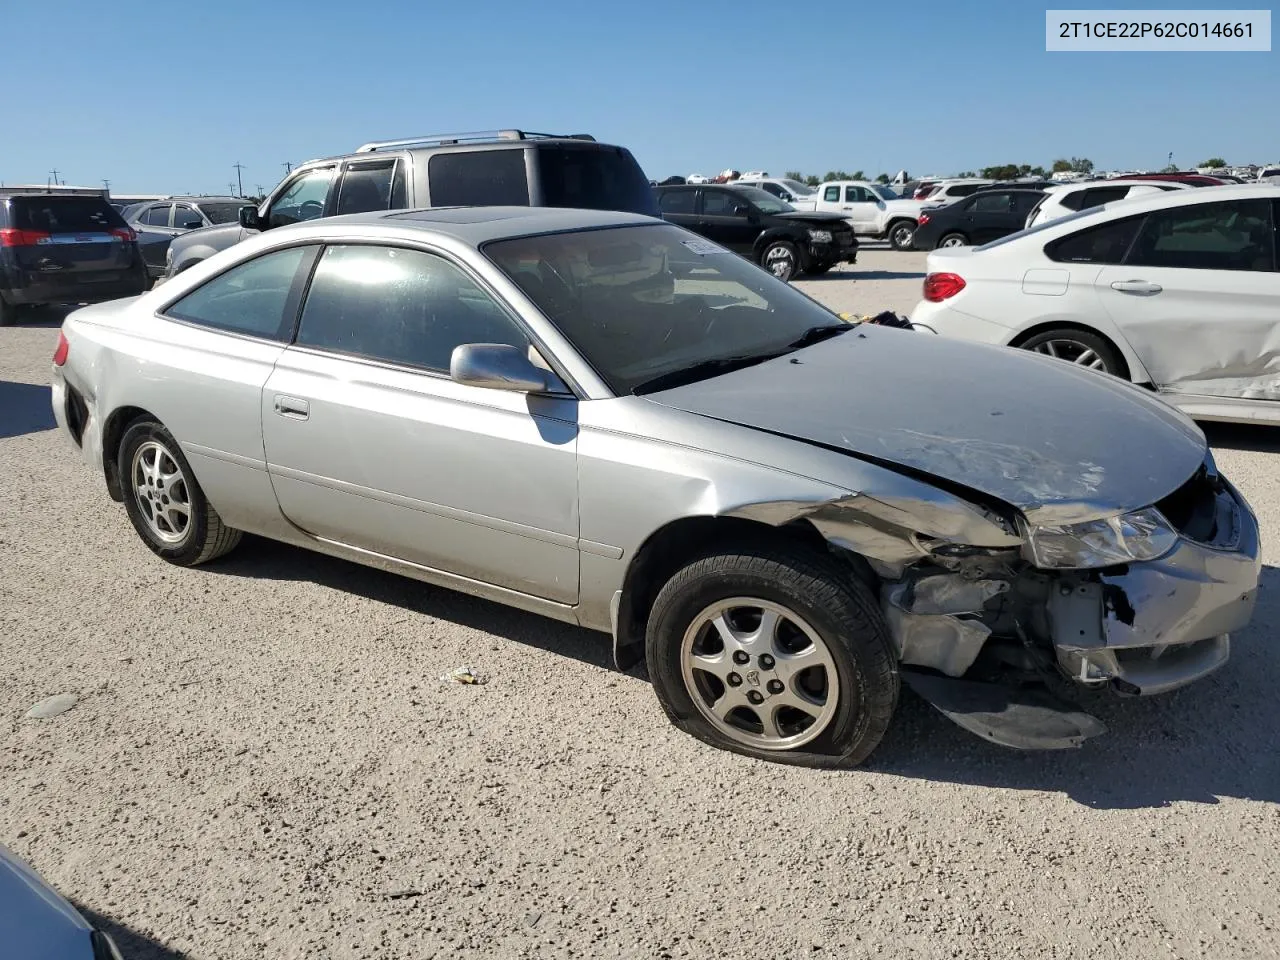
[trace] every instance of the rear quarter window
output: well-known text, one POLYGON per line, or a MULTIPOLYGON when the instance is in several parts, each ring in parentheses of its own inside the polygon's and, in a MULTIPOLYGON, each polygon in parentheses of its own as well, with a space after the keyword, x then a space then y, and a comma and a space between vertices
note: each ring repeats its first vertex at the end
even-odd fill
POLYGON ((503 149, 494 150, 455 151, 435 154, 428 162, 430 201, 433 206, 527 206, 530 202, 524 149, 503 149))
POLYGON ((89 197, 15 197, 12 201, 14 226, 20 229, 50 232, 79 232, 102 231, 125 227, 125 221, 105 200, 89 197))
POLYGON ((597 147, 544 144, 537 148, 539 182, 543 203, 548 206, 592 209, 627 212, 657 216, 658 212, 653 190, 639 165, 629 151, 620 147, 597 147))

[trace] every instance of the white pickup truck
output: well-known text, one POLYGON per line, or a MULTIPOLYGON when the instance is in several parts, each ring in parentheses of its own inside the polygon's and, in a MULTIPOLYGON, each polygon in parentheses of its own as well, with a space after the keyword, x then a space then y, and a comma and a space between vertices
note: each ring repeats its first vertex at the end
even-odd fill
POLYGON ((875 239, 887 239, 893 248, 899 250, 911 250, 914 233, 921 210, 926 206, 925 202, 900 198, 889 188, 881 184, 865 181, 830 181, 819 185, 813 194, 791 201, 793 206, 799 209, 841 214, 852 226, 857 236, 875 239))

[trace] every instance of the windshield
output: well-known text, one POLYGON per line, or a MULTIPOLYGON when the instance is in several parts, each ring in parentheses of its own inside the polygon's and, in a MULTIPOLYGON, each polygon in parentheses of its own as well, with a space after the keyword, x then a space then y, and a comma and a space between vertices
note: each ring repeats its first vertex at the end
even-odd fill
POLYGON ((762 212, 766 214, 776 214, 794 212, 794 207, 760 188, 744 186, 737 186, 733 188, 748 199, 762 212))
POLYGON ((814 194, 816 189, 798 181, 790 179, 785 179, 780 182, 789 192, 796 196, 806 196, 814 194))
POLYGON ((779 355, 814 327, 846 326, 828 310, 743 258, 674 225, 644 225, 493 241, 484 247, 485 254, 509 276, 579 351, 616 395, 626 394, 659 377, 714 361, 779 355))
POLYGON ((199 208, 212 224, 218 224, 238 222, 239 210, 249 204, 228 202, 218 202, 214 203, 198 203, 199 208))

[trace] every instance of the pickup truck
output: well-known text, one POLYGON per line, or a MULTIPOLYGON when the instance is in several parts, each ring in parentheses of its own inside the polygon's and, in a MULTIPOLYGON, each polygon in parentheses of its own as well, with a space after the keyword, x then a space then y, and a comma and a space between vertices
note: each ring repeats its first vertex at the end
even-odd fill
POLYGON ((833 181, 823 183, 809 196, 792 200, 794 208, 841 215, 851 224, 857 236, 873 239, 886 239, 895 250, 911 250, 920 212, 925 206, 924 202, 900 198, 889 188, 881 184, 865 181, 833 181))

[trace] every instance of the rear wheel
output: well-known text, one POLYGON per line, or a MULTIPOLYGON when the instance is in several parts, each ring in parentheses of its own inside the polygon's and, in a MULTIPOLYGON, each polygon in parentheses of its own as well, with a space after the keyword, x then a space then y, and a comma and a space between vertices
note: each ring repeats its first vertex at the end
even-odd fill
POLYGON ((123 482, 125 508, 139 536, 156 554, 177 565, 192 566, 211 560, 228 552, 239 542, 242 533, 225 525, 203 493, 175 438, 160 423, 139 419, 127 429, 121 443, 116 467, 123 482))
POLYGON ((890 226, 888 233, 888 241, 893 249, 903 251, 912 249, 916 224, 910 221, 898 221, 890 226))
POLYGON ((760 758, 811 766, 853 766, 865 759, 881 739, 897 704, 899 679, 888 630, 872 595, 852 574, 819 555, 792 547, 728 550, 697 560, 676 573, 660 592, 651 611, 646 636, 646 659, 657 696, 671 720, 681 729, 714 746, 760 758))
POLYGON ((788 282, 799 272, 799 255, 795 245, 788 241, 773 241, 766 245, 761 254, 760 265, 779 279, 788 282))
POLYGON ((1123 377, 1127 375, 1123 364, 1115 348, 1104 338, 1091 332, 1070 328, 1057 328, 1038 333, 1019 344, 1021 348, 1057 358, 1078 365, 1123 377))
POLYGON ((953 248, 965 246, 968 242, 966 237, 962 234, 958 233, 950 233, 943 236, 938 243, 938 248, 953 248))

